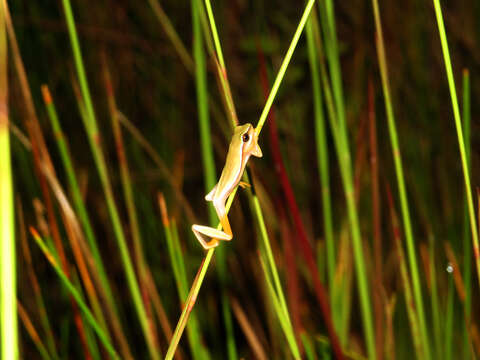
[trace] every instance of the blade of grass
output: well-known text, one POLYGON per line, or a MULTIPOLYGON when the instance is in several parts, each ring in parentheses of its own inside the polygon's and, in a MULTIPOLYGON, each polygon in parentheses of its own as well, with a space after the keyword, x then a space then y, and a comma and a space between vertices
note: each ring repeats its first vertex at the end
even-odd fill
POLYGON ((97 243, 89 217, 83 200, 78 182, 71 159, 63 131, 60 124, 55 106, 51 94, 47 85, 42 85, 41 90, 49 118, 54 132, 57 145, 66 174, 72 195, 76 211, 80 219, 93 256, 98 270, 98 274, 101 280, 107 294, 110 306, 115 307, 115 312, 117 312, 115 302, 114 304, 112 293, 108 279, 106 275, 105 268, 99 252, 97 243))
POLYGON ((480 253, 478 236, 477 223, 474 208, 470 179, 468 161, 466 147, 463 134, 459 108, 450 56, 442 12, 439 0, 433 0, 440 38, 447 77, 450 92, 456 130, 457 134, 462 166, 467 199, 469 217, 470 221, 470 226, 472 237, 472 242, 479 284, 480 282, 480 253))
POLYGON ((20 302, 21 301, 17 301, 18 314, 25 328, 40 354, 43 359, 46 360, 52 359, 52 358, 47 350, 26 311, 20 302))
POLYGON ((242 329, 245 336, 256 358, 260 360, 267 360, 268 358, 259 338, 257 336, 247 316, 240 305, 237 300, 233 299, 232 298, 231 303, 233 312, 239 324, 242 329))
MULTIPOLYGON (((94 330, 89 326, 85 326, 85 330, 86 340, 91 354, 92 360, 101 360, 100 350, 99 345, 95 336, 94 330)), ((71 278, 73 286, 77 289, 81 300, 86 303, 85 296, 78 274, 75 268, 71 268, 71 278)), ((88 325, 88 322, 85 317, 84 314, 80 313, 83 322, 88 325)), ((103 324, 99 323, 97 324, 102 327, 102 331, 104 329, 103 324)), ((108 336, 107 340, 110 341, 110 339, 108 336)), ((91 314, 94 316, 96 314, 91 314)))
MULTIPOLYGON (((306 33, 309 61, 311 73, 313 95, 314 103, 315 125, 315 137, 317 152, 317 159, 319 172, 321 183, 321 191, 324 231, 327 253, 328 284, 332 290, 335 271, 335 247, 333 235, 333 227, 330 185, 329 165, 328 156, 328 149, 325 126, 325 122, 322 105, 322 97, 318 65, 317 53, 315 47, 313 28, 317 23, 317 13, 313 12, 306 26, 306 33)), ((330 303, 333 304, 332 300, 333 290, 330 293, 330 303)))
POLYGON ((87 321, 92 327, 107 351, 114 359, 119 359, 117 354, 100 325, 99 325, 83 300, 80 294, 75 287, 67 277, 42 239, 36 230, 32 228, 30 228, 31 233, 37 243, 47 259, 50 263, 55 271, 62 281, 65 286, 78 304, 84 315, 87 321))
POLYGON ((439 303, 439 296, 437 276, 436 260, 435 247, 435 239, 433 235, 429 235, 429 245, 428 249, 429 257, 429 278, 431 286, 430 289, 431 293, 430 296, 431 300, 432 316, 433 331, 435 343, 435 354, 438 356, 443 341, 441 337, 442 332, 441 331, 443 322, 442 317, 441 311, 439 303))
POLYGON ((372 194, 372 204, 374 256, 374 264, 375 273, 374 286, 375 290, 374 301, 375 316, 376 346, 377 356, 378 360, 383 360, 384 318, 383 282, 382 277, 383 272, 382 261, 382 242, 380 192, 378 164, 378 153, 376 121, 375 104, 375 97, 373 81, 369 77, 368 88, 368 107, 369 129, 370 151, 370 158, 372 194))
POLYGON ((188 52, 171 22, 161 6, 159 0, 147 0, 152 8, 154 13, 164 29, 167 36, 170 40, 184 65, 190 72, 194 72, 194 63, 192 58, 188 52))
POLYGON ((146 152, 172 187, 178 202, 183 206, 186 216, 191 223, 196 223, 196 216, 189 202, 186 198, 182 191, 178 186, 173 175, 160 156, 153 147, 141 133, 125 115, 118 111, 118 117, 120 122, 130 133, 133 137, 146 152))
MULTIPOLYGON (((145 259, 142 245, 142 241, 134 198, 129 167, 120 126, 118 112, 110 73, 105 56, 103 52, 102 62, 104 81, 107 94, 107 98, 114 136, 120 169, 121 182, 133 241, 135 261, 136 266, 142 293, 144 296, 144 305, 149 321, 150 332, 156 348, 159 348, 158 338, 158 334, 155 322, 150 320, 153 319, 152 312, 146 286, 148 265, 145 259)), ((156 286, 153 282, 151 286, 156 286)))
POLYGON ((267 286, 267 290, 274 309, 274 312, 277 316, 280 323, 282 329, 285 335, 292 354, 295 359, 301 359, 297 344, 292 330, 292 326, 290 320, 288 316, 288 312, 285 312, 283 301, 279 295, 283 293, 277 293, 277 290, 273 287, 277 287, 272 283, 276 280, 271 280, 271 275, 268 273, 270 272, 265 263, 264 255, 260 255, 259 257, 265 277, 267 286))
POLYGON ((131 359, 132 357, 129 347, 118 318, 118 310, 112 294, 112 291, 98 247, 95 235, 90 220, 90 218, 86 209, 67 145, 65 136, 61 127, 54 102, 48 87, 44 84, 41 89, 46 108, 54 133, 61 159, 67 175, 67 179, 70 187, 76 212, 80 218, 90 250, 94 260, 95 268, 92 272, 100 281, 99 289, 105 296, 108 303, 107 310, 113 323, 113 329, 121 348, 122 356, 127 359, 131 359))
MULTIPOLYGON (((158 201, 165 233, 167 248, 172 266, 180 300, 184 307, 187 306, 189 296, 188 291, 188 283, 186 269, 183 257, 178 240, 178 236, 175 223, 170 220, 167 210, 166 202, 161 192, 158 197, 158 201)), ((192 354, 194 359, 203 359, 205 355, 205 351, 201 344, 200 334, 198 322, 196 316, 191 316, 190 325, 187 330, 187 334, 192 354)), ((175 334, 174 334, 170 343, 170 345, 175 338, 175 334)))
MULTIPOLYGON (((39 180, 41 190, 45 202, 50 230, 52 234, 56 249, 60 257, 62 268, 67 276, 69 276, 69 270, 54 211, 52 202, 45 177, 39 167, 40 161, 45 161, 53 172, 54 170, 52 163, 49 156, 36 114, 31 93, 16 37, 9 11, 7 2, 3 0, 3 13, 5 17, 8 35, 12 52, 12 56, 20 85, 22 95, 24 101, 26 114, 25 119, 25 125, 31 142, 31 146, 34 162, 34 168, 36 175, 39 180)), ((70 299, 74 313, 74 321, 79 334, 79 339, 81 343, 85 358, 89 358, 90 356, 86 341, 84 326, 77 306, 71 297, 70 299)))
POLYGON ((405 183, 400 149, 397 135, 395 119, 391 99, 387 60, 386 60, 384 40, 378 4, 378 0, 372 0, 373 9, 375 21, 377 54, 380 70, 382 85, 387 116, 390 139, 393 155, 398 188, 400 197, 400 202, 405 234, 414 294, 415 304, 419 320, 420 332, 425 359, 431 359, 430 349, 425 317, 425 313, 422 294, 414 241, 405 183))
POLYGON ((256 131, 257 135, 259 135, 261 131, 269 113, 272 105, 285 74, 299 39, 302 33, 313 6, 316 0, 309 0, 305 8, 292 40, 285 56, 279 69, 271 90, 265 104, 257 124, 256 131))
POLYGON ((332 88, 333 99, 337 113, 337 118, 340 132, 344 138, 347 138, 347 132, 344 101, 342 80, 337 37, 336 32, 334 9, 333 0, 325 0, 318 3, 320 11, 322 25, 325 41, 325 52, 329 66, 332 88))
MULTIPOLYGON (((316 295, 321 308, 322 313, 334 351, 337 357, 341 359, 343 355, 333 324, 330 307, 327 295, 319 276, 313 253, 313 249, 309 242, 293 190, 288 177, 280 150, 274 109, 272 108, 268 116, 270 123, 269 134, 270 138, 271 150, 274 161, 276 171, 280 181, 284 195, 295 224, 295 228, 300 240, 299 244, 294 244, 300 248, 309 270, 313 282, 316 295)), ((268 83, 264 58, 260 52, 261 78, 266 98, 268 91, 268 83)), ((269 263, 272 267, 275 264, 269 263)))
MULTIPOLYGON (((167 352, 166 360, 172 359, 179 342, 182 334, 187 322, 191 310, 194 304, 209 265, 215 250, 213 248, 208 251, 200 267, 196 277, 193 283, 188 297, 174 333, 173 337, 167 352)), ((315 0, 310 0, 305 9, 283 62, 268 98, 259 120, 256 130, 257 135, 259 135, 263 126, 279 87, 282 81, 289 63, 304 27, 307 19, 315 0)), ((227 215, 236 193, 236 188, 229 197, 226 206, 227 215)), ((216 229, 221 229, 220 223, 216 229)))
POLYGON ((49 352, 54 359, 60 359, 57 351, 52 329, 49 320, 41 290, 39 281, 33 267, 32 257, 30 251, 27 240, 26 227, 23 214, 23 209, 19 197, 17 197, 17 207, 19 236, 21 243, 23 255, 27 266, 27 271, 34 294, 37 310, 39 314, 42 327, 46 337, 46 342, 49 352))
MULTIPOLYGON (((463 233, 464 237, 463 244, 463 251, 464 255, 463 260, 463 273, 465 288, 465 303, 464 305, 465 319, 463 335, 464 339, 463 346, 463 356, 465 360, 470 359, 470 338, 469 334, 471 310, 471 291, 472 293, 471 284, 471 261, 472 255, 471 251, 470 238, 469 217, 467 200, 465 198, 464 211, 464 222, 463 233)), ((471 171, 471 134, 470 125, 471 121, 470 100, 470 77, 468 69, 463 69, 463 97, 463 133, 465 140, 465 148, 467 161, 469 172, 471 171)))
POLYGON ((364 332, 366 346, 369 358, 376 359, 375 344, 375 338, 373 330, 371 304, 365 265, 358 214, 355 200, 353 182, 351 157, 348 142, 347 132, 342 130, 338 115, 338 111, 335 107, 323 57, 323 50, 321 44, 321 39, 319 35, 316 36, 317 49, 320 53, 319 59, 320 63, 320 72, 323 83, 329 121, 334 141, 335 149, 337 154, 347 207, 347 211, 352 239, 354 258, 360 302, 364 332))
MULTIPOLYGON (((215 60, 217 67, 217 72, 220 83, 222 87, 224 97, 229 115, 231 121, 234 126, 238 124, 238 120, 231 92, 224 60, 223 53, 221 48, 217 30, 210 2, 210 0, 205 0, 205 7, 206 7, 212 36, 214 41, 216 54, 215 60)), ((198 1, 200 0, 193 0, 198 1)))
POLYGON ((452 359, 453 327, 454 300, 454 279, 453 272, 456 270, 450 262, 447 266, 448 280, 447 301, 446 306, 444 342, 445 350, 444 357, 445 360, 450 360, 452 359))
POLYGON ((1 281, 0 304, 1 308, 0 313, 1 359, 12 360, 18 359, 18 334, 16 294, 16 263, 13 191, 12 175, 8 110, 7 42, 5 16, 6 1, 2 0, 0 4, 0 123, 0 214, 0 239, 1 244, 0 259, 0 275, 1 281))
POLYGON ((412 338, 416 354, 418 359, 424 359, 424 350, 422 346, 421 335, 419 329, 417 310, 414 306, 412 294, 412 288, 409 277, 404 254, 401 242, 400 231, 398 220, 393 203, 390 187, 387 185, 387 199, 390 210, 391 224, 394 238, 398 261, 400 268, 401 281, 405 292, 405 300, 409 322, 411 330, 412 338))
MULTIPOLYGON (((275 312, 281 321, 283 330, 287 338, 288 343, 293 356, 296 358, 300 358, 300 353, 295 338, 292 324, 290 318, 288 309, 284 294, 282 289, 278 272, 274 259, 269 239, 259 201, 257 196, 252 196, 253 207, 259 223, 258 223, 265 253, 266 258, 268 262, 271 275, 267 273, 267 269, 262 262, 267 282, 272 276, 273 278, 274 289, 272 286, 272 291, 274 291, 275 297, 282 313, 275 312)), ((270 289, 270 285, 268 284, 268 289, 270 289)))
POLYGON ((107 170, 105 159, 99 143, 100 137, 97 126, 95 114, 83 63, 81 52, 70 2, 69 0, 62 0, 63 6, 72 48, 78 79, 87 116, 83 118, 92 151, 104 192, 110 216, 120 252, 123 267, 127 278, 127 282, 135 307, 147 344, 150 355, 153 359, 159 359, 158 350, 155 345, 155 340, 150 330, 147 315, 142 300, 138 283, 136 278, 126 242, 116 204, 113 196, 113 192, 107 170))

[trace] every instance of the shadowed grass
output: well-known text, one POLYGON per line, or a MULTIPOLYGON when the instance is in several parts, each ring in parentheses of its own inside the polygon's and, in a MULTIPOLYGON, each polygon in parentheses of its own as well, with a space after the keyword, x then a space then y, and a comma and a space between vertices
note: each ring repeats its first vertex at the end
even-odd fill
POLYGON ((100 146, 100 135, 98 131, 95 114, 91 98, 82 58, 77 34, 71 6, 69 0, 63 0, 63 5, 69 33, 75 64, 86 113, 86 117, 83 118, 90 145, 101 181, 110 216, 115 234, 128 284, 142 329, 146 339, 150 356, 154 359, 159 359, 158 349, 156 348, 154 336, 150 330, 147 315, 142 300, 138 283, 134 272, 133 265, 128 250, 120 219, 113 195, 113 192, 108 174, 104 156, 100 146))
MULTIPOLYGON (((346 130, 342 130, 343 127, 341 118, 339 116, 339 110, 334 106, 338 106, 339 102, 335 105, 330 83, 328 80, 326 68, 323 57, 323 50, 320 37, 317 33, 315 40, 316 40, 317 49, 320 53, 319 59, 320 65, 320 73, 323 86, 328 113, 328 117, 339 164, 341 176, 347 207, 347 213, 351 232, 356 275, 359 294, 366 347, 369 358, 375 359, 375 339, 373 331, 373 325, 369 287, 367 277, 365 259, 362 246, 359 218, 354 193, 351 156, 348 143, 348 138, 346 130)), ((346 335, 346 328, 340 330, 346 335)), ((331 44, 329 51, 333 51, 331 44)), ((336 77, 337 81, 341 81, 339 77, 336 77)))
POLYGON ((119 359, 119 357, 108 339, 108 337, 97 322, 85 303, 84 302, 81 295, 59 266, 57 262, 36 230, 32 228, 30 228, 31 233, 40 248, 65 286, 78 304, 84 315, 86 320, 94 330, 107 351, 114 359, 119 359))
MULTIPOLYGON (((216 248, 211 248, 207 253, 200 267, 191 289, 183 310, 177 325, 173 338, 171 342, 166 356, 166 360, 170 360, 173 356, 187 322, 189 314, 195 302, 206 272, 214 252, 216 248)), ((299 38, 314 2, 314 0, 310 0, 305 9, 302 17, 293 38, 273 86, 257 126, 256 131, 257 135, 259 135, 279 87, 292 56, 299 38)), ((228 214, 229 209, 236 193, 236 188, 229 197, 226 206, 226 213, 228 214)), ((222 228, 221 227, 220 223, 217 228, 218 229, 222 228)))
POLYGON ((466 192, 471 231, 475 262, 477 270, 478 283, 480 284, 480 254, 476 216, 475 215, 472 191, 471 187, 467 152, 463 133, 459 107, 450 56, 444 23, 443 22, 443 17, 439 0, 433 0, 438 27, 447 77, 450 92, 455 124, 457 135, 466 192))
POLYGON ((414 294, 415 304, 418 316, 424 356, 427 360, 431 358, 428 333, 427 334, 426 320, 417 261, 409 208, 404 176, 400 149, 398 139, 394 114, 391 99, 387 60, 386 59, 382 27, 380 18, 378 0, 372 0, 374 14, 376 33, 377 31, 376 40, 377 53, 380 70, 385 105, 387 116, 390 139, 395 167, 395 171, 397 178, 397 182, 400 198, 400 202, 405 234, 414 294))
MULTIPOLYGON (((471 270, 472 248, 469 240, 471 235, 469 225, 469 217, 467 200, 465 201, 464 210, 464 225, 463 229, 464 233, 463 248, 463 275, 465 287, 465 302, 464 306, 465 312, 464 335, 463 355, 466 360, 470 359, 470 346, 469 333, 472 296, 471 279, 472 275, 471 270)), ((471 172, 471 115, 470 92, 470 77, 468 69, 464 69, 462 86, 463 90, 463 132, 465 140, 465 147, 468 166, 471 172)))

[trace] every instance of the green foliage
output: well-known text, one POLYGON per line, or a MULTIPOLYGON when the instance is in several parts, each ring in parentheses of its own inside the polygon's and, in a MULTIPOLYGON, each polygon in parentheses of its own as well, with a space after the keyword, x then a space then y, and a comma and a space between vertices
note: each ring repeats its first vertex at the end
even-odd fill
POLYGON ((477 357, 479 259, 477 225, 473 189, 478 183, 475 128, 479 32, 477 16, 480 8, 468 2, 441 3, 433 0, 434 12, 420 1, 355 1, 348 3, 308 0, 304 4, 288 1, 223 2, 206 0, 127 2, 88 2, 33 3, 10 0, 13 27, 8 28, 9 57, 3 21, 8 12, 0 14, 0 146, 1 320, 2 359, 31 358, 213 359, 218 358, 372 359, 399 358, 444 359, 477 357), (226 205, 235 239, 205 253, 191 232, 192 223, 217 225, 217 214, 203 196, 219 181, 233 126, 247 122, 255 125, 264 158, 250 160, 242 180, 252 187, 232 192, 226 205), (16 311, 22 324, 17 346, 16 311), (270 112, 275 109, 275 127, 269 126, 270 112), (456 95, 463 67, 461 99, 456 95), (455 265, 451 274, 445 271, 447 262, 455 265), (8 128, 2 118, 8 108, 8 128), (15 252, 15 243, 21 244, 23 252, 15 252), (14 194, 19 203, 13 212, 14 194))

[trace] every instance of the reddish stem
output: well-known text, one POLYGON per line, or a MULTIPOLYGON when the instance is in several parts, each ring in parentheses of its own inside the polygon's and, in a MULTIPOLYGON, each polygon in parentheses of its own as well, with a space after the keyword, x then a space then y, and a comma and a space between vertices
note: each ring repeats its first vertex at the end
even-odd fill
MULTIPOLYGON (((279 178, 286 201, 294 222, 299 242, 294 242, 293 237, 291 239, 293 246, 299 245, 306 263, 311 275, 315 291, 327 329, 334 354, 337 359, 344 359, 340 343, 336 334, 331 316, 331 311, 325 289, 320 279, 314 258, 313 249, 307 238, 307 236, 295 198, 294 194, 287 175, 280 150, 274 111, 273 106, 268 115, 269 126, 270 146, 275 165, 274 168, 279 178)), ((260 76, 265 98, 267 99, 270 87, 268 83, 265 60, 260 47, 258 45, 258 55, 260 66, 260 76)))

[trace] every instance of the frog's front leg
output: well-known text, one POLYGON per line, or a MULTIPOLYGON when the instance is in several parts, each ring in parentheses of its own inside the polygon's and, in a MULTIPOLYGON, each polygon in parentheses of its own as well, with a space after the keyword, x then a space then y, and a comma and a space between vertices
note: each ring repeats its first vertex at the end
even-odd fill
POLYGON ((214 206, 221 223, 223 231, 208 226, 198 225, 196 224, 192 225, 192 231, 203 247, 207 250, 214 247, 218 246, 220 240, 230 241, 233 236, 229 221, 225 211, 224 203, 214 202, 214 206))

